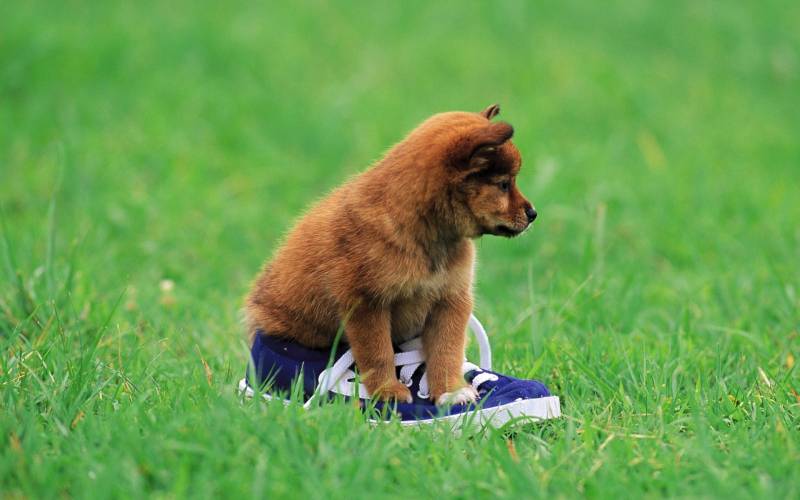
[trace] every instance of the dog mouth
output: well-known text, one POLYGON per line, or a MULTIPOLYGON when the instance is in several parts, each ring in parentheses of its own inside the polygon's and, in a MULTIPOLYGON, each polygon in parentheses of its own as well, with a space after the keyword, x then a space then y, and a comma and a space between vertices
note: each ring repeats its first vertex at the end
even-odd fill
POLYGON ((524 232, 524 229, 515 229, 505 225, 497 225, 494 229, 493 233, 496 235, 505 237, 510 238, 517 236, 523 232, 524 232))

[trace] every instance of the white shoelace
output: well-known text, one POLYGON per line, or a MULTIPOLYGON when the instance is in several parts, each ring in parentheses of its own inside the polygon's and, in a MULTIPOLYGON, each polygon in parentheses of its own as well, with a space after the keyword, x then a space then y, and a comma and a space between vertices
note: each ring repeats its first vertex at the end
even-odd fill
MULTIPOLYGON (((356 373, 351 369, 355 361, 351 350, 348 350, 329 368, 319 374, 317 392, 303 405, 308 408, 317 394, 325 394, 330 391, 352 397, 357 392, 359 399, 369 399, 369 394, 364 384, 355 384, 356 373)), ((480 366, 465 360, 462 366, 462 375, 472 371, 480 371, 472 380, 472 386, 477 390, 480 385, 489 380, 497 380, 497 375, 483 371, 491 369, 491 349, 486 331, 474 315, 471 314, 468 325, 478 343, 480 358, 480 366)), ((425 361, 421 339, 417 337, 400 345, 401 352, 396 353, 394 357, 394 365, 400 368, 399 381, 410 387, 412 383, 412 376, 425 361)), ((423 373, 417 394, 419 398, 425 399, 430 398, 427 373, 423 373)))

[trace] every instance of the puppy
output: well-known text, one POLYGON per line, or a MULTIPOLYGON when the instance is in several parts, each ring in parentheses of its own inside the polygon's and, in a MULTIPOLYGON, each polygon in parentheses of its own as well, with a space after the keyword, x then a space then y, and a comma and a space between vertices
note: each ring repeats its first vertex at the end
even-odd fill
POLYGON ((362 381, 373 398, 412 402, 410 390, 396 378, 393 345, 421 335, 431 397, 437 404, 474 402, 476 394, 463 378, 461 368, 465 354, 466 328, 473 304, 472 291, 475 257, 474 239, 486 234, 510 237, 520 234, 535 220, 537 213, 515 185, 521 162, 520 153, 510 140, 514 130, 508 123, 491 121, 500 111, 495 104, 478 113, 452 112, 437 114, 422 123, 372 167, 341 186, 311 208, 294 226, 271 261, 264 266, 246 300, 246 314, 250 335, 261 334, 290 339, 308 347, 323 348, 331 346, 341 325, 344 329, 344 338, 352 349, 362 381))

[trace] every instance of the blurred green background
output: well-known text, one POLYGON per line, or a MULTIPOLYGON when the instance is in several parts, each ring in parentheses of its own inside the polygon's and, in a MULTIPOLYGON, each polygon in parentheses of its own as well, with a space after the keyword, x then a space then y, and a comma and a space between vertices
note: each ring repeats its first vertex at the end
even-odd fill
POLYGON ((625 0, 599 3, 573 2, 6 2, 0 10, 0 199, 4 230, 0 291, 1 489, 13 496, 162 494, 166 496, 313 493, 332 488, 343 494, 519 494, 775 495, 789 498, 800 494, 796 466, 800 461, 798 374, 800 315, 800 4, 791 2, 652 2, 625 0), (479 242, 477 311, 490 330, 498 368, 518 376, 540 377, 561 395, 567 417, 509 440, 500 433, 473 442, 435 430, 414 435, 393 427, 374 432, 342 408, 307 414, 238 403, 231 390, 248 357, 238 311, 250 281, 304 207, 371 163, 419 122, 440 110, 481 110, 497 101, 525 159, 518 184, 541 213, 532 231, 517 240, 485 238, 479 242), (474 482, 473 463, 485 464, 490 477, 474 482))

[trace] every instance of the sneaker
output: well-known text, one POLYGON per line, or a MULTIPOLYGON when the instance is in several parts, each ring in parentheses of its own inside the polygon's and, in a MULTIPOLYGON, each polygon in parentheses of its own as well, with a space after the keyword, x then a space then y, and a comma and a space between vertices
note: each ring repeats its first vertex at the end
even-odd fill
MULTIPOLYGON (((319 398, 330 399, 339 396, 359 399, 362 408, 370 412, 370 421, 376 423, 397 419, 404 425, 416 425, 447 421, 456 429, 466 424, 499 427, 511 422, 515 423, 546 420, 561 416, 559 397, 551 395, 546 386, 539 381, 518 379, 491 371, 491 351, 485 330, 475 316, 470 316, 469 326, 478 341, 480 356, 480 366, 465 360, 462 367, 464 378, 479 394, 476 403, 437 406, 429 399, 428 384, 420 337, 396 346, 395 361, 398 379, 409 387, 413 398, 412 403, 372 401, 365 387, 358 382, 352 352, 341 345, 331 358, 330 350, 310 349, 293 342, 265 335, 261 331, 256 335, 251 351, 253 366, 247 377, 239 382, 238 391, 246 397, 255 397, 258 387, 268 387, 262 395, 267 400, 276 399, 278 393, 289 394, 294 384, 299 383, 307 409, 319 398), (330 359, 337 360, 331 365, 330 359)), ((279 398, 286 404, 291 403, 288 399, 279 398)))

